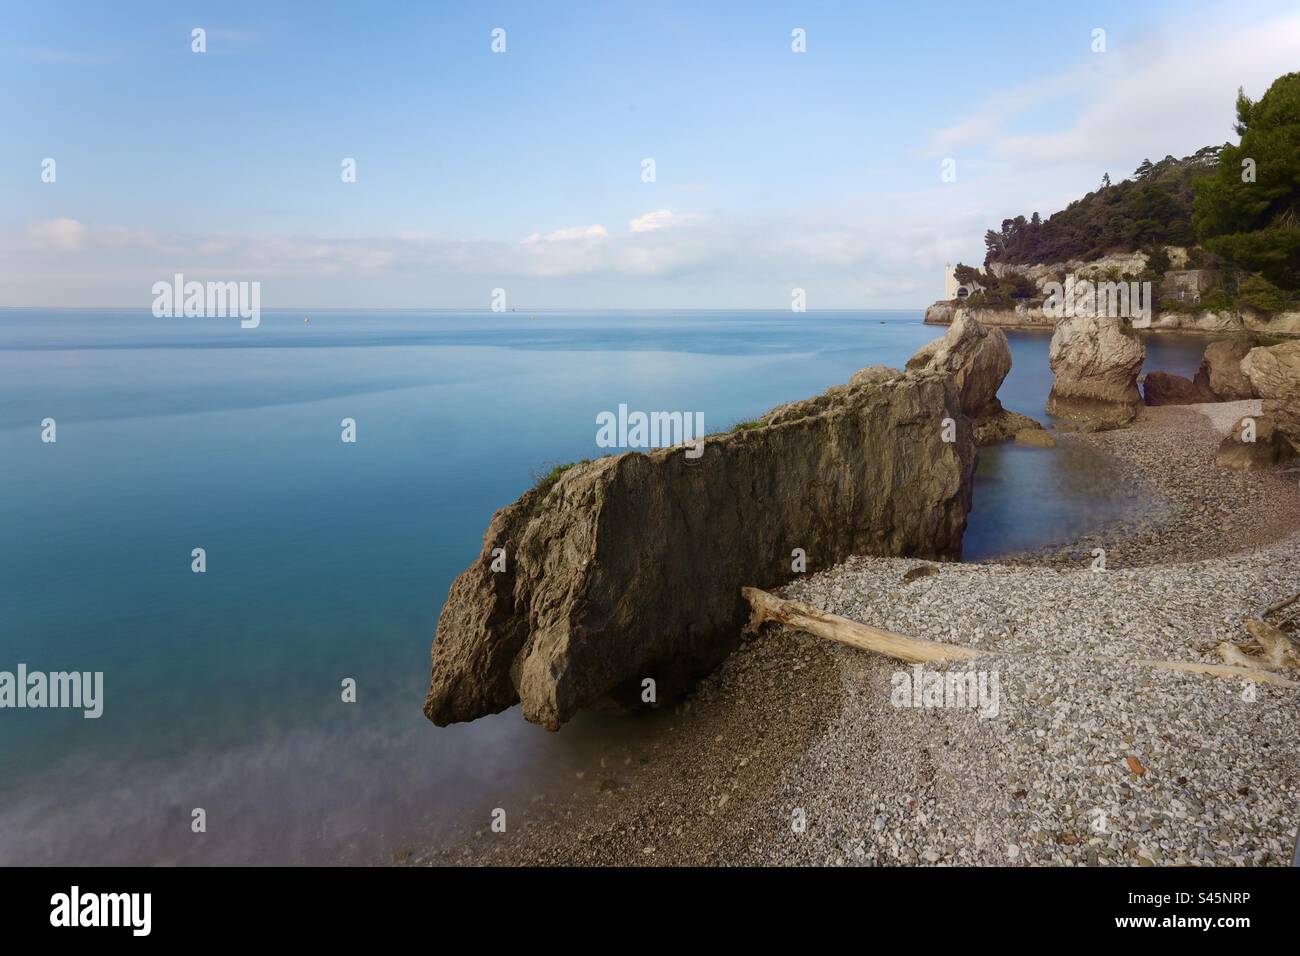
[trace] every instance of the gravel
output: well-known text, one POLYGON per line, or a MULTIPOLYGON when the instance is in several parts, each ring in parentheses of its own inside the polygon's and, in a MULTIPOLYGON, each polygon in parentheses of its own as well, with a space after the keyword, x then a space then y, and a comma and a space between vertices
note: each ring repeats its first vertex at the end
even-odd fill
POLYGON ((1262 415, 1262 401, 1258 399, 1227 402, 1193 404, 1184 407, 1193 410, 1209 419, 1214 432, 1221 438, 1230 433, 1237 421, 1246 416, 1258 417, 1262 415))

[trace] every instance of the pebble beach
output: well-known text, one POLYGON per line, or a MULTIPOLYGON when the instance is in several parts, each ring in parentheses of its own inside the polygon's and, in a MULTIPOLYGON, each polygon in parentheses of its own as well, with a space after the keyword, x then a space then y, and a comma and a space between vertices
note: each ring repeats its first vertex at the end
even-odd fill
POLYGON ((1300 475, 1287 471, 1233 473, 1213 464, 1219 439, 1251 403, 1149 408, 1127 430, 1058 434, 1058 441, 1090 443, 1112 457, 1154 508, 1142 517, 1042 553, 1014 555, 994 563, 927 564, 910 558, 857 558, 790 584, 781 595, 877 628, 996 653, 994 657, 926 665, 925 670, 995 672, 996 714, 968 707, 900 705, 896 688, 912 666, 776 625, 749 641, 673 711, 670 729, 604 755, 601 768, 563 800, 538 800, 515 816, 509 832, 467 834, 462 844, 414 859, 426 864, 875 865, 1290 865, 1300 820, 1300 689, 1137 666, 1139 659, 1219 663, 1218 642, 1244 639, 1243 623, 1300 588, 1300 475), (1094 570, 1097 548, 1105 550, 1105 571, 1094 570))

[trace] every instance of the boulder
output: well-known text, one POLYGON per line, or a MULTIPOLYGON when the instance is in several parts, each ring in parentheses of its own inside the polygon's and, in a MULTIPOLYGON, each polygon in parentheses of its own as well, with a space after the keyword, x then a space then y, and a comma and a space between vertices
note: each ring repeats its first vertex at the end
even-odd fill
POLYGON ((1051 433, 1041 427, 1024 428, 1014 434, 1016 444, 1042 448, 1055 448, 1057 443, 1051 433))
POLYGON ((1144 401, 1148 406, 1212 403, 1219 400, 1208 387, 1176 374, 1159 371, 1154 371, 1146 374, 1142 385, 1144 401))
POLYGON ((962 411, 971 419, 977 445, 983 446, 1009 439, 1020 429, 1041 426, 1031 418, 1004 410, 997 396, 997 391, 1011 367, 1012 357, 1005 333, 999 328, 987 329, 968 310, 958 309, 947 332, 941 337, 926 344, 907 363, 907 369, 927 369, 950 377, 956 386, 962 411))
POLYGON ((1004 332, 1000 329, 987 330, 966 311, 958 309, 946 334, 922 347, 907 363, 907 369, 927 368, 951 377, 956 385, 961 409, 968 417, 975 418, 1000 411, 1002 407, 996 394, 1012 363, 1010 349, 1004 332))
POLYGON ((1054 374, 1054 382, 1048 401, 1048 414, 1076 422, 1092 431, 1124 426, 1135 417, 1143 401, 1136 380, 1145 359, 1145 345, 1127 322, 1119 318, 1103 316, 1072 316, 1058 322, 1049 347, 1049 364, 1054 374))
POLYGON ((1242 361, 1252 348, 1250 341, 1237 338, 1210 343, 1206 349, 1194 380, 1197 385, 1209 391, 1220 401, 1230 401, 1247 400, 1257 397, 1249 380, 1241 366, 1242 361))
POLYGON ((1263 401, 1263 414, 1272 420, 1277 430, 1293 449, 1300 453, 1300 341, 1291 341, 1274 346, 1253 348, 1242 361, 1242 368, 1256 393, 1263 401))
POLYGON ((1003 409, 998 413, 981 417, 972 421, 972 426, 976 445, 982 447, 995 444, 1015 438, 1019 433, 1031 430, 1044 431, 1043 426, 1035 420, 1022 414, 1003 409))
POLYGON ((849 385, 870 384, 880 383, 893 380, 903 376, 904 372, 885 365, 874 365, 862 369, 851 375, 849 385))
POLYGON ((1239 419, 1230 432, 1221 442, 1215 461, 1221 466, 1238 470, 1255 470, 1269 468, 1294 458, 1296 452, 1277 430, 1271 418, 1262 414, 1258 416, 1249 416, 1239 419))
POLYGON ((491 518, 478 559, 453 582, 437 626, 425 713, 437 725, 470 720, 520 704, 524 718, 555 730, 582 708, 605 705, 640 706, 644 680, 652 679, 658 701, 668 702, 721 662, 739 642, 748 613, 740 587, 776 588, 794 577, 798 548, 811 572, 858 554, 958 558, 970 503, 976 450, 952 380, 935 372, 920 371, 833 389, 816 398, 781 406, 755 426, 707 437, 699 448, 678 447, 604 457, 556 473, 491 518), (955 435, 942 423, 955 420, 955 435))

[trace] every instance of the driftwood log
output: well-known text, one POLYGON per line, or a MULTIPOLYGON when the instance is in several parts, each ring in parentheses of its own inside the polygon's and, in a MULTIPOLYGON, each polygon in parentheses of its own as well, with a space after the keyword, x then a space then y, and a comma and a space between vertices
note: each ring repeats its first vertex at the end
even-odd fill
MULTIPOLYGON (((751 607, 751 614, 746 630, 756 632, 765 622, 772 621, 824 638, 903 661, 916 662, 969 659, 1002 656, 998 653, 920 639, 873 627, 818 609, 804 603, 781 598, 758 588, 744 587, 741 594, 751 607)), ((1247 680, 1290 688, 1300 688, 1299 683, 1258 667, 1194 662, 1150 660, 1128 660, 1131 664, 1163 670, 1202 674, 1221 678, 1247 680)))
POLYGON ((1288 598, 1277 602, 1269 607, 1264 613, 1264 617, 1268 617, 1285 609, 1300 600, 1300 592, 1288 598))

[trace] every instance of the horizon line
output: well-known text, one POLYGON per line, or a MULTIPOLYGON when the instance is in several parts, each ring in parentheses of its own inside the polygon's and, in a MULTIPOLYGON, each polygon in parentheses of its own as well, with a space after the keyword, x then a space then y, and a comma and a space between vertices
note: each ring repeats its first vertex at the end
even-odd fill
MULTIPOLYGON (((762 312, 798 314, 841 312, 878 312, 923 311, 929 306, 881 307, 859 307, 807 309, 802 312, 794 312, 788 308, 748 307, 558 307, 523 309, 513 308, 506 312, 498 312, 488 308, 438 307, 342 307, 279 306, 260 309, 260 313, 289 312, 451 312, 506 316, 523 314, 593 312, 762 312)), ((149 306, 94 305, 90 306, 0 305, 0 311, 83 311, 90 310, 113 311, 136 311, 151 312, 149 306)), ((190 318, 210 318, 205 315, 190 318)))

